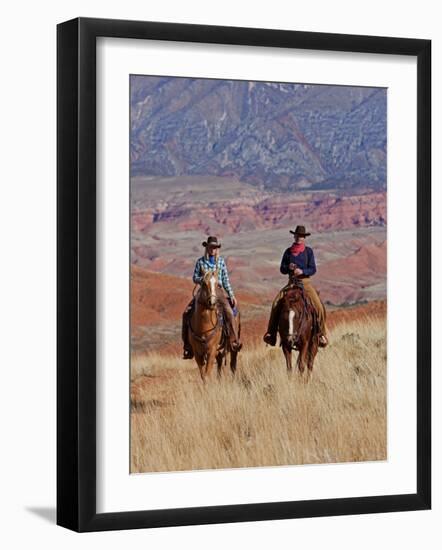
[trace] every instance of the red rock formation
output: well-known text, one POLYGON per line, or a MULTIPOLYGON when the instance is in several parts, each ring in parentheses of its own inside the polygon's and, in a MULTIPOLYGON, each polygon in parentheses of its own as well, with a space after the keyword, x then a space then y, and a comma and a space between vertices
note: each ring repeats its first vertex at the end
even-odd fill
MULTIPOLYGON (((148 326, 173 322, 180 322, 183 310, 191 298, 194 285, 191 279, 152 271, 132 265, 131 270, 131 321, 132 327, 141 326, 148 326)), ((237 296, 241 303, 256 303, 256 296, 240 291, 237 296)))
POLYGON ((207 231, 213 223, 222 225, 226 233, 234 233, 261 228, 277 227, 308 220, 308 226, 316 231, 347 229, 355 227, 382 226, 386 224, 386 193, 374 193, 359 195, 332 196, 317 193, 302 200, 296 198, 290 199, 290 195, 273 195, 262 200, 247 198, 225 202, 221 201, 205 205, 189 202, 178 204, 161 205, 161 208, 150 208, 132 213, 132 227, 134 232, 149 232, 154 226, 158 227, 170 225, 179 230, 184 231, 194 230, 207 231))
POLYGON ((315 279, 315 283, 322 292, 323 299, 334 304, 339 304, 345 302, 354 302, 373 299, 373 288, 376 290, 374 294, 377 298, 386 292, 387 250, 386 241, 379 244, 374 243, 363 246, 348 256, 321 264, 315 279))

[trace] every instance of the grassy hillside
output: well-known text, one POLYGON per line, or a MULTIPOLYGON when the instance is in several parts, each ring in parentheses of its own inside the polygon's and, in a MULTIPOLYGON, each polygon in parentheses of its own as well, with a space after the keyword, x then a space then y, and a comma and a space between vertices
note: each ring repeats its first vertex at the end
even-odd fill
POLYGON ((237 377, 233 380, 227 368, 219 382, 213 369, 213 378, 205 386, 201 383, 196 364, 192 361, 184 361, 178 356, 157 354, 135 355, 132 360, 131 411, 131 472, 167 471, 378 460, 386 460, 386 339, 384 318, 367 318, 344 321, 332 329, 330 347, 319 352, 311 381, 307 383, 296 373, 288 378, 282 351, 278 348, 270 348, 261 343, 240 353, 237 377))

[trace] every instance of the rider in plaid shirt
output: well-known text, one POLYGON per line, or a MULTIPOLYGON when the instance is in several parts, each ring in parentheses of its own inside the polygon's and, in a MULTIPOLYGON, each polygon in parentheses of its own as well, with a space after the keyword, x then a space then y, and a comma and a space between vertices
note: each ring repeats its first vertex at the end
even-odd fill
POLYGON ((218 269, 218 284, 223 287, 227 293, 231 301, 235 299, 232 287, 229 278, 227 269, 224 258, 220 256, 217 257, 213 256, 203 256, 197 260, 194 271, 193 277, 193 281, 196 285, 201 283, 203 270, 205 271, 218 269))
MULTIPOLYGON (((226 322, 228 330, 231 349, 239 351, 242 346, 238 336, 234 317, 236 310, 237 302, 230 282, 226 264, 224 259, 217 253, 221 246, 216 237, 210 236, 207 241, 202 243, 206 250, 204 256, 198 259, 195 266, 193 277, 193 283, 200 284, 202 280, 204 271, 214 271, 218 268, 218 278, 217 299, 223 311, 223 316, 226 322)), ((183 359, 189 359, 193 358, 193 351, 188 340, 188 329, 195 301, 194 297, 187 307, 183 314, 182 323, 182 337, 184 346, 183 359)))

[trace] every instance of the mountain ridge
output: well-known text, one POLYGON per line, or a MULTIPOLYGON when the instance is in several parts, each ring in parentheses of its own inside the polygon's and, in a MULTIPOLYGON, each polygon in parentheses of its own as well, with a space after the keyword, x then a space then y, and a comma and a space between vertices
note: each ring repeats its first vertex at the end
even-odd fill
POLYGON ((235 177, 263 189, 285 190, 341 188, 354 190, 363 185, 376 190, 386 190, 386 90, 381 88, 275 83, 164 77, 133 76, 131 78, 131 174, 155 176, 207 175, 235 177))

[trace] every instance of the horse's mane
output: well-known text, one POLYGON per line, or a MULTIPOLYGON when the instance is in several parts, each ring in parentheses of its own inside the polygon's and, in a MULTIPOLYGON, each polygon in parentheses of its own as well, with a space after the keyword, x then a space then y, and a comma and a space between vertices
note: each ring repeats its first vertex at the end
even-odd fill
POLYGON ((303 286, 298 284, 291 284, 285 292, 284 299, 285 303, 289 308, 296 307, 296 309, 300 309, 305 307, 305 302, 306 298, 304 294, 303 286))

